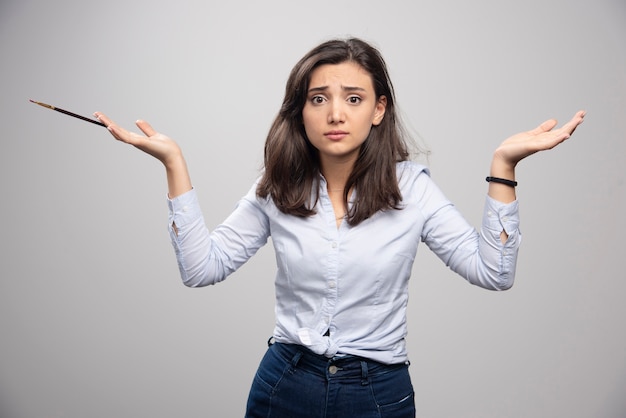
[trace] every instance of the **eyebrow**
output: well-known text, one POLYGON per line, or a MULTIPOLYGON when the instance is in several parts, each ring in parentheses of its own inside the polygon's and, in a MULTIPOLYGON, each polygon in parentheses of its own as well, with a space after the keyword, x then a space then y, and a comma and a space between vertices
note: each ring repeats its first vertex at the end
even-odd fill
MULTIPOLYGON (((362 87, 350 86, 341 86, 342 90, 347 91, 359 91, 364 92, 367 90, 363 88, 362 87)), ((309 93, 320 92, 326 91, 328 88, 328 86, 322 86, 318 87, 313 87, 308 90, 309 93)))

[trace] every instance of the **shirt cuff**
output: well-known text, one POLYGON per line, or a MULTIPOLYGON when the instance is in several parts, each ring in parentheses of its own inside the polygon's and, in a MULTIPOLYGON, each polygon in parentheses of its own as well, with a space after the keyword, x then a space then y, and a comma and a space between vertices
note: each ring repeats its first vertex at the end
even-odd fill
POLYGON ((172 199, 168 198, 167 199, 169 214, 168 218, 170 226, 173 222, 179 229, 203 216, 202 215, 200 207, 195 189, 191 189, 191 190, 172 199))
POLYGON ((485 209, 483 217, 483 224, 488 230, 500 232, 503 230, 509 235, 518 230, 519 226, 519 205, 517 200, 507 204, 496 200, 487 195, 485 206, 485 209))

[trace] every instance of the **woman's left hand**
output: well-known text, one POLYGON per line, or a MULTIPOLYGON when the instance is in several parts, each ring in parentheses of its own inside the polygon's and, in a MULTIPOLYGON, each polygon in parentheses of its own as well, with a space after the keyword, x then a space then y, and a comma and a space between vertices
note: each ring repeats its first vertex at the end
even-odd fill
MULTIPOLYGON (((523 159, 537 152, 552 149, 570 137, 575 130, 582 122, 586 111, 578 111, 571 120, 558 129, 554 129, 557 124, 557 120, 551 119, 546 121, 533 130, 516 134, 508 138, 498 147, 494 153, 490 169, 490 176, 511 180, 515 180, 515 166, 523 159)), ((488 195, 493 198, 504 203, 508 203, 516 200, 515 188, 495 182, 490 182, 488 195)), ((506 241, 506 235, 503 231, 502 239, 506 241)))
POLYGON ((494 154, 494 163, 502 164, 509 169, 514 169, 518 162, 527 157, 537 152, 552 149, 569 138, 575 130, 583 121, 585 115, 585 111, 578 111, 571 120, 558 129, 554 129, 557 124, 557 120, 551 119, 544 122, 536 128, 532 130, 514 135, 505 140, 496 150, 494 154))

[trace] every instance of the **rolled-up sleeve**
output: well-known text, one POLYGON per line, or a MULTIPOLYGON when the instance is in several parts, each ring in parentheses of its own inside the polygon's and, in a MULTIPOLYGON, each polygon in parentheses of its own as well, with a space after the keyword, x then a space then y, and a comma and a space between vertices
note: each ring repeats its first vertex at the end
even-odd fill
POLYGON ((479 232, 467 222, 452 203, 451 204, 431 181, 424 196, 426 200, 422 209, 426 218, 422 239, 433 252, 450 268, 472 284, 491 290, 507 290, 513 285, 518 252, 520 242, 518 201, 506 204, 486 196, 481 227, 479 232), (509 236, 503 244, 501 239, 502 230, 509 236))
POLYGON ((517 200, 508 204, 497 201, 487 195, 484 209, 479 244, 479 254, 486 269, 486 274, 476 276, 469 280, 474 284, 487 288, 497 290, 505 290, 510 288, 514 282, 518 251, 521 240, 521 235, 519 231, 519 205, 517 200), (509 236, 503 244, 501 238, 502 230, 509 236))
POLYGON ((269 235, 268 221, 255 196, 255 187, 240 201, 229 217, 211 232, 207 227, 194 189, 173 199, 168 199, 169 214, 168 219, 168 227, 171 240, 176 256, 181 277, 184 284, 190 287, 199 287, 214 284, 223 280, 241 266, 265 244, 269 235))

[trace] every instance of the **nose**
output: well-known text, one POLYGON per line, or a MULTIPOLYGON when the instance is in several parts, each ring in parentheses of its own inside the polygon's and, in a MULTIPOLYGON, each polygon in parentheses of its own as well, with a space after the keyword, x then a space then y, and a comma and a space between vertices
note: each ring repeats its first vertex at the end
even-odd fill
POLYGON ((328 122, 330 124, 334 124, 341 123, 345 122, 345 113, 342 102, 338 100, 332 100, 329 107, 328 122))

